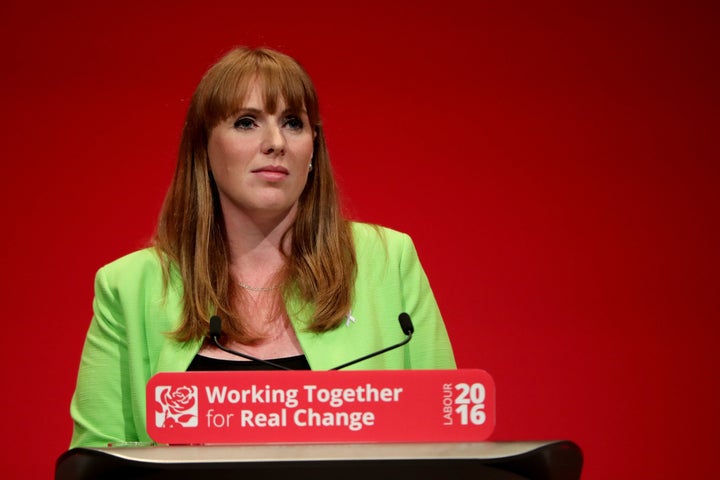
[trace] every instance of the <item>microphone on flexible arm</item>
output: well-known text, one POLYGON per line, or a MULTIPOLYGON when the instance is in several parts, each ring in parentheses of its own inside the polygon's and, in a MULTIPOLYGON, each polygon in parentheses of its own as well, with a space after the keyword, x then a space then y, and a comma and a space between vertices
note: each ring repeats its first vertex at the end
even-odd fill
POLYGON ((414 332, 414 328, 409 314, 404 312, 399 315, 398 319, 402 330, 406 337, 404 340, 399 343, 354 360, 330 369, 331 370, 338 370, 376 356, 407 344, 412 338, 414 332))
POLYGON ((272 367, 276 369, 287 370, 294 370, 292 369, 267 360, 265 360, 224 347, 219 340, 222 334, 222 326, 221 328, 222 321, 220 317, 214 314, 210 319, 209 333, 215 345, 220 349, 226 352, 249 360, 258 362, 272 367))

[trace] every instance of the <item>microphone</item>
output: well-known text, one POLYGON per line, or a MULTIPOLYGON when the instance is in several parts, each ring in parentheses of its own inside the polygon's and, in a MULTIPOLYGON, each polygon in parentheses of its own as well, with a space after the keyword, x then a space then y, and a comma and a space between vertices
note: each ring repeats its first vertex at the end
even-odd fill
POLYGON ((357 359, 338 366, 329 370, 339 370, 346 367, 368 359, 402 346, 408 343, 412 338, 414 332, 414 328, 409 314, 404 312, 399 315, 398 319, 402 330, 406 337, 402 342, 372 353, 357 359))
POLYGON ((222 330, 221 325, 222 321, 220 317, 215 315, 210 318, 209 334, 215 345, 220 349, 226 352, 243 358, 270 366, 276 369, 288 370, 292 371, 292 369, 267 360, 262 359, 224 347, 220 342, 219 339, 222 334, 222 330))

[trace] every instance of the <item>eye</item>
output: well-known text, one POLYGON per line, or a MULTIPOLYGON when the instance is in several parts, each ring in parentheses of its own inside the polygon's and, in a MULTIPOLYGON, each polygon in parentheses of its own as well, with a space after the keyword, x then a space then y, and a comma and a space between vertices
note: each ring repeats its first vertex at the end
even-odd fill
POLYGON ((253 128, 256 124, 255 119, 249 116, 244 116, 237 119, 233 124, 234 128, 242 130, 248 130, 253 128))
POLYGON ((302 119, 296 115, 291 115, 285 118, 285 126, 293 130, 302 130, 304 126, 304 123, 302 119))

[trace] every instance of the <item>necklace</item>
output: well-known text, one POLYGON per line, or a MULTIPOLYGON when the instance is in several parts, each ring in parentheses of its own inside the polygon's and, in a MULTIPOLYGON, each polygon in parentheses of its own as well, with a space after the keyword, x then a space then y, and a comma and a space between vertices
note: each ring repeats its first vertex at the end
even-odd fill
POLYGON ((276 285, 268 287, 254 287, 243 283, 238 281, 237 285, 244 289, 255 292, 263 292, 272 291, 277 289, 282 285, 276 285))

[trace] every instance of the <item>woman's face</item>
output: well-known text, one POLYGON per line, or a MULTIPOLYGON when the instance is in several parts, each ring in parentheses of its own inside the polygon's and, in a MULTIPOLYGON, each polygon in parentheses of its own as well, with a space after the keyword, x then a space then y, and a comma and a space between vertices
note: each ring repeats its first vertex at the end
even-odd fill
POLYGON ((209 164, 218 189, 221 206, 225 217, 240 214, 252 217, 259 216, 284 216, 295 211, 298 199, 306 184, 313 152, 314 134, 306 112, 289 111, 283 98, 278 99, 276 112, 272 113, 265 110, 261 86, 257 80, 251 84, 243 104, 236 115, 225 120, 211 130, 208 145, 209 164))

